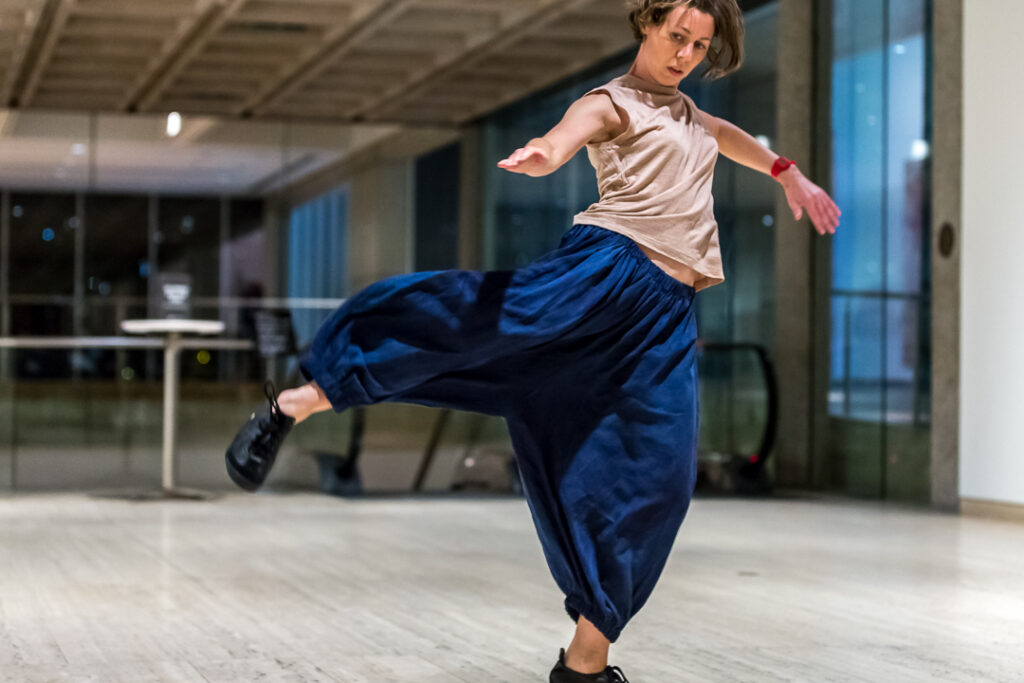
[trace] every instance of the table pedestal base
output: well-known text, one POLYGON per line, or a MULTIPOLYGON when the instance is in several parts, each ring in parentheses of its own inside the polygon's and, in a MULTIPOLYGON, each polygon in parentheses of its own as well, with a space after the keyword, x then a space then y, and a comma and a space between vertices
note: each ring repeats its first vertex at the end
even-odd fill
POLYGON ((90 494, 97 498, 126 500, 136 502, 146 502, 171 500, 194 501, 211 501, 223 497, 224 493, 218 493, 186 488, 174 487, 175 488, 141 489, 130 489, 110 491, 101 491, 90 494))

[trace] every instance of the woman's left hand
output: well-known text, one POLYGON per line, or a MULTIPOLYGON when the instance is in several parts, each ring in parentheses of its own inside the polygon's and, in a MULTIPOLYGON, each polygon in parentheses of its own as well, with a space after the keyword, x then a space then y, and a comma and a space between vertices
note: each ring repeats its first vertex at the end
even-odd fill
POLYGON ((827 193, 804 176, 797 167, 792 166, 778 175, 778 179, 785 192, 787 200, 796 220, 801 220, 805 208, 817 232, 822 235, 835 233, 841 212, 837 206, 827 193))

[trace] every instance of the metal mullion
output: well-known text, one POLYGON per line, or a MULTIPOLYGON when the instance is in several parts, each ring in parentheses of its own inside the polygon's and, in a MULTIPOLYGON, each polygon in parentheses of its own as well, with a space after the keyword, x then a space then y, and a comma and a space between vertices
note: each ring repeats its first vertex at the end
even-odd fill
MULTIPOLYGON (((152 314, 152 303, 159 295, 155 283, 159 273, 157 235, 159 231, 159 197, 155 194, 149 194, 147 230, 148 234, 147 247, 147 256, 149 268, 147 283, 147 318, 152 314)), ((158 364, 154 354, 145 353, 147 377, 155 377, 158 364)))
POLYGON ((844 311, 844 363, 843 367, 844 387, 844 411, 847 418, 852 418, 852 400, 851 396, 852 388, 852 311, 851 309, 853 301, 852 297, 845 297, 846 305, 844 311))
MULTIPOLYGON (((923 424, 924 401, 919 390, 923 382, 921 369, 922 357, 927 357, 928 377, 932 376, 932 356, 923 354, 923 339, 930 336, 932 316, 931 308, 932 278, 932 200, 934 193, 933 157, 930 153, 924 164, 922 182, 927 191, 922 200, 922 212, 925 217, 922 227, 924 238, 920 246, 922 267, 921 278, 918 283, 917 319, 918 337, 915 344, 918 355, 915 365, 914 406, 914 427, 923 424), (929 327, 924 328, 921 322, 927 318, 929 327), (929 285, 926 291, 924 282, 929 285)), ((924 41, 925 51, 924 136, 931 150, 935 148, 933 104, 934 100, 934 0, 925 0, 922 8, 925 13, 925 34, 924 41)), ((927 400, 930 407, 931 393, 930 388, 927 400)), ((928 409, 929 424, 932 416, 928 409)))
POLYGON ((72 322, 72 328, 74 336, 82 336, 84 332, 85 276, 85 234, 86 228, 85 205, 85 193, 80 191, 75 194, 75 228, 73 266, 73 298, 74 302, 72 322))
POLYGON ((882 179, 882 229, 881 252, 882 279, 881 362, 881 417, 880 440, 880 491, 882 500, 888 498, 888 475, 887 471, 888 455, 888 390, 887 386, 888 372, 888 264, 889 196, 890 166, 889 162, 891 86, 890 78, 891 0, 883 0, 882 81, 882 150, 883 156, 882 179))
POLYGON ((9 284, 10 262, 10 191, 5 189, 0 194, 0 336, 8 336, 10 332, 11 315, 10 308, 10 293, 9 284))
MULTIPOLYGON (((231 224, 232 218, 230 197, 223 195, 220 199, 219 226, 218 262, 220 268, 219 277, 218 315, 220 320, 227 323, 230 308, 224 304, 225 297, 231 295, 231 285, 233 277, 231 256, 229 250, 231 239, 231 224)), ((222 362, 218 362, 218 375, 222 381, 227 381, 230 370, 234 370, 235 364, 222 362)), ((234 319, 228 329, 232 335, 237 333, 237 326, 234 319)))
MULTIPOLYGON (((4 188, 0 193, 0 336, 10 335, 9 261, 10 256, 10 192, 4 188)), ((8 458, 6 477, 3 487, 12 491, 16 480, 16 460, 14 444, 14 427, 13 410, 7 409, 0 417, 6 424, 0 429, 0 433, 8 436, 0 445, 0 452, 6 451, 8 458)), ((13 353, 4 349, 0 354, 0 385, 5 396, 9 394, 10 400, 8 406, 13 408, 13 386, 7 384, 13 377, 11 370, 13 353)))

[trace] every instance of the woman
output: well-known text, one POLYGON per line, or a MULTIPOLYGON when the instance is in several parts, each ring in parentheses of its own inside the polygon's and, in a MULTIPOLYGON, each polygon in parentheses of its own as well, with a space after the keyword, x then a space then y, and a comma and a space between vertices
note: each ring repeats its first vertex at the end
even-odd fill
POLYGON ((497 164, 507 171, 537 176, 553 173, 585 145, 598 176, 602 200, 578 216, 556 250, 513 272, 437 271, 396 276, 371 285, 351 298, 323 325, 301 367, 310 384, 283 393, 245 424, 226 454, 229 473, 239 485, 252 491, 263 483, 282 440, 294 424, 319 411, 394 400, 502 415, 507 421, 531 511, 551 573, 566 596, 565 609, 576 622, 576 635, 550 675, 551 683, 625 682, 621 671, 608 665, 608 649, 651 594, 686 512, 695 481, 698 416, 694 293, 724 280, 710 190, 717 153, 777 178, 797 219, 806 208, 819 234, 834 233, 840 212, 830 198, 791 165, 732 124, 700 111, 677 87, 706 58, 709 77, 718 78, 740 67, 744 24, 736 0, 633 0, 630 21, 641 47, 629 72, 577 100, 556 127, 497 164))

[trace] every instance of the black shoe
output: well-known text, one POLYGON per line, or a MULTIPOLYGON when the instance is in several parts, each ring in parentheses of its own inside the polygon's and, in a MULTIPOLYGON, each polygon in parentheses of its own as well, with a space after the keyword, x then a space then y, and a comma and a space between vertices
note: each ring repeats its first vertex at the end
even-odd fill
POLYGON ((295 424, 295 419, 281 412, 273 384, 268 381, 265 386, 265 391, 269 405, 254 412, 238 433, 226 452, 225 459, 228 474, 237 485, 248 491, 255 491, 263 484, 274 462, 282 441, 295 424))
POLYGON ((550 683, 629 683, 622 671, 618 667, 608 666, 604 671, 593 674, 582 674, 568 668, 565 664, 565 650, 561 648, 558 662, 551 672, 549 680, 550 683))

